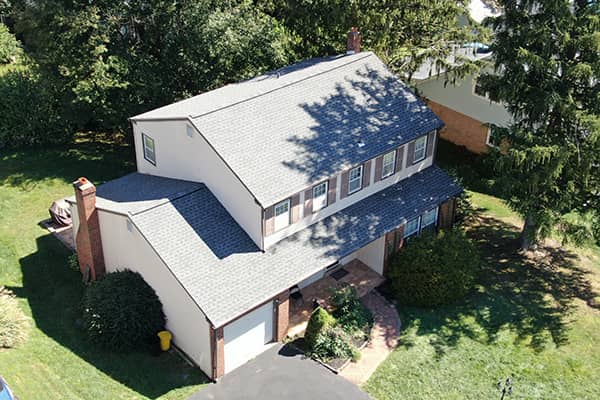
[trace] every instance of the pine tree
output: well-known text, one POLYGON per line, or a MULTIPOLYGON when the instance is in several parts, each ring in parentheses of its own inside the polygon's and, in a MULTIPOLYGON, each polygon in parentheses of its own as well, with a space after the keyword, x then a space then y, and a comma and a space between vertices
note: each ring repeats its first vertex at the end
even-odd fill
POLYGON ((503 149, 492 153, 499 171, 498 185, 511 207, 523 217, 522 248, 533 247, 559 223, 565 233, 578 231, 565 222, 564 215, 574 211, 584 215, 592 215, 597 224, 600 217, 600 5, 595 1, 579 0, 513 1, 501 1, 505 13, 490 23, 496 35, 491 47, 495 55, 495 73, 485 74, 481 77, 482 86, 492 95, 505 103, 514 120, 510 127, 495 129, 504 144, 503 149))

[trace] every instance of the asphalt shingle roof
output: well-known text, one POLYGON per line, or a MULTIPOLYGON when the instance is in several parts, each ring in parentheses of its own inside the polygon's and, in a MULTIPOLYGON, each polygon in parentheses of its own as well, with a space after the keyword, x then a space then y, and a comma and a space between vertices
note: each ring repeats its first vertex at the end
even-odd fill
POLYGON ((437 205, 462 190, 456 182, 438 167, 433 166, 417 174, 366 198, 283 240, 265 252, 261 252, 208 189, 202 185, 198 190, 131 216, 133 222, 212 323, 218 328, 247 311, 383 235, 387 231, 437 205))
MULTIPOLYGON (((110 181, 98 186, 96 194, 96 207, 101 209, 123 214, 135 214, 168 202, 200 188, 204 188, 204 184, 193 182, 167 178, 144 174, 135 172, 110 181)), ((71 196, 65 200, 75 203, 75 196, 71 196)))
POLYGON ((310 60, 278 70, 238 84, 231 85, 134 117, 140 119, 178 117, 189 118, 210 144, 236 174, 262 206, 269 206, 305 188, 350 166, 359 164, 443 125, 433 112, 371 52, 310 60))

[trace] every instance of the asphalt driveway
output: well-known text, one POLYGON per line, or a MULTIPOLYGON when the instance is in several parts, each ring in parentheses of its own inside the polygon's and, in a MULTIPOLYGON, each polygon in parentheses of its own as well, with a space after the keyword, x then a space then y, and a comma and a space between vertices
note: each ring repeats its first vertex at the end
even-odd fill
POLYGON ((189 400, 252 400, 256 399, 265 400, 322 400, 370 400, 370 397, 353 384, 310 359, 304 359, 302 355, 290 347, 278 344, 244 365, 226 375, 217 384, 212 384, 190 397, 189 400))

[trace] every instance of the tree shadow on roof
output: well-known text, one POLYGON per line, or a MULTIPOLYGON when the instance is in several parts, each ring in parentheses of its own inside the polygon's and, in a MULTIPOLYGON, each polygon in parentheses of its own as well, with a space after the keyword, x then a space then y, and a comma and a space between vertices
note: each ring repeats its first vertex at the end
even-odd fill
POLYGON ((371 67, 362 67, 360 71, 335 86, 335 92, 317 102, 300 105, 314 122, 309 135, 297 135, 287 139, 297 147, 294 160, 284 162, 285 166, 303 173, 309 182, 316 182, 321 179, 338 173, 352 165, 356 165, 394 148, 432 130, 441 124, 437 118, 409 88, 386 70, 378 70, 371 67))

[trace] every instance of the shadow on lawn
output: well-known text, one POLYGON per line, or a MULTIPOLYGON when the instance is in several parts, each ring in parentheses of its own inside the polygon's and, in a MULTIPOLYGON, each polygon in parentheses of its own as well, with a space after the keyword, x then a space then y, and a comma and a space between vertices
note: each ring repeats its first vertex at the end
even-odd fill
POLYGON ((135 169, 135 155, 133 147, 126 143, 113 140, 109 137, 103 138, 102 134, 94 133, 78 134, 75 143, 53 147, 45 147, 34 151, 30 149, 7 152, 0 157, 3 167, 0 173, 0 181, 3 185, 17 187, 23 190, 33 190, 42 180, 58 178, 70 183, 81 176, 86 176, 96 184, 124 175, 135 169))
POLYGON ((64 347, 114 379, 142 395, 151 398, 156 398, 176 388, 207 383, 208 379, 196 368, 191 367, 178 356, 168 353, 164 353, 157 357, 144 353, 121 354, 100 350, 88 341, 79 324, 81 299, 84 291, 80 273, 69 269, 67 262, 68 251, 50 234, 37 238, 37 251, 20 260, 23 277, 23 287, 9 288, 19 297, 26 298, 29 303, 36 326, 48 336, 64 347))
MULTIPOLYGON (((430 310, 407 307, 401 307, 407 330, 416 329, 417 336, 435 334, 430 341, 438 357, 442 357, 448 348, 455 346, 463 336, 482 343, 493 343, 497 341, 501 330, 507 328, 516 334, 516 342, 526 345, 539 352, 549 345, 560 346, 566 344, 569 325, 578 299, 593 307, 599 307, 593 300, 597 295, 592 288, 585 269, 577 265, 578 259, 576 254, 561 248, 544 246, 536 254, 524 254, 519 252, 518 229, 492 217, 477 215, 469 228, 469 235, 480 247, 484 263, 476 290, 461 303, 430 310)), ((411 347, 410 339, 406 337, 400 340, 400 345, 411 347)))

